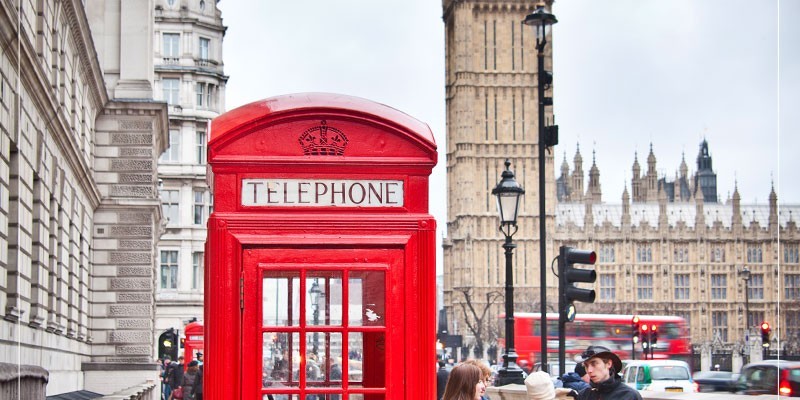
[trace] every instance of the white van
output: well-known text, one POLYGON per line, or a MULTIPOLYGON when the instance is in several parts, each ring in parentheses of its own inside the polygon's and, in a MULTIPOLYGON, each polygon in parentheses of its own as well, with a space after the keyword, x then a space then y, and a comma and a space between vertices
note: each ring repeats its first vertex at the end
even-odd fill
POLYGON ((683 361, 671 360, 634 360, 628 362, 623 370, 623 382, 629 386, 638 390, 669 392, 694 392, 695 388, 691 375, 690 369, 687 363, 683 361))

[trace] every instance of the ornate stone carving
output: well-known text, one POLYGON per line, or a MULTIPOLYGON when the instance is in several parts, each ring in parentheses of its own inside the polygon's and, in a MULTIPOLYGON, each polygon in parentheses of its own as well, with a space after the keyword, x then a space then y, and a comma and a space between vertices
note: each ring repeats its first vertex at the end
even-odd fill
POLYGON ((111 159, 110 171, 154 171, 153 162, 152 160, 121 159, 120 159, 111 159))
POLYGON ((149 278, 111 278, 111 290, 147 290, 152 288, 152 284, 149 278))
POLYGON ((117 293, 117 303, 147 303, 151 301, 153 296, 151 293, 143 292, 132 293, 128 292, 124 292, 120 293, 117 293))
POLYGON ((125 304, 123 305, 113 305, 109 306, 109 316, 137 316, 146 317, 151 315, 151 306, 142 304, 125 304))
POLYGON ((150 120, 126 120, 122 119, 124 120, 119 120, 119 130, 153 130, 153 122, 150 120))
POLYGON ((151 329, 151 321, 148 319, 117 319, 116 325, 118 329, 151 329))
POLYGON ((152 237, 152 228, 147 226, 112 226, 108 228, 111 236, 136 237, 152 237))
POLYGON ((109 337, 109 343, 149 343, 151 340, 149 331, 138 330, 140 331, 114 331, 110 332, 109 337))
POLYGON ((119 174, 119 183, 153 183, 153 178, 152 174, 119 174))
POLYGON ((113 264, 150 264, 152 260, 152 255, 148 252, 125 252, 120 251, 116 252, 111 252, 109 259, 109 262, 113 264))

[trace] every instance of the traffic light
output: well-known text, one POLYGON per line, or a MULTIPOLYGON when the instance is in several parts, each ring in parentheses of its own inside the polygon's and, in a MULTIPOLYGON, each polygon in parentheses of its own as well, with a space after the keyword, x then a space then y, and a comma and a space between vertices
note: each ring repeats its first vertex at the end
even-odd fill
POLYGON ((638 316, 634 315, 632 319, 632 342, 635 344, 639 342, 640 338, 639 333, 640 325, 640 321, 638 316))
POLYGON ((654 347, 657 343, 658 335, 657 329, 657 325, 652 324, 650 330, 650 337, 651 335, 650 341, 650 345, 654 347))
POLYGON ((170 356, 172 360, 177 360, 179 348, 178 344, 179 340, 178 332, 173 328, 169 328, 160 335, 158 344, 159 348, 159 356, 161 357, 170 356))
POLYGON ((762 347, 767 348, 770 346, 770 336, 771 330, 770 326, 768 322, 762 322, 761 327, 762 347))
POLYGON ((575 268, 575 264, 584 264, 593 265, 596 261, 596 252, 589 250, 582 250, 576 249, 566 246, 561 246, 559 258, 559 295, 560 313, 567 321, 571 322, 574 317, 575 308, 573 302, 578 301, 582 302, 593 303, 595 299, 595 291, 590 289, 584 289, 573 286, 576 283, 593 283, 596 279, 596 272, 592 269, 585 269, 575 268))
POLYGON ((641 327, 641 338, 642 348, 646 350, 649 346, 649 326, 646 324, 642 324, 641 327))

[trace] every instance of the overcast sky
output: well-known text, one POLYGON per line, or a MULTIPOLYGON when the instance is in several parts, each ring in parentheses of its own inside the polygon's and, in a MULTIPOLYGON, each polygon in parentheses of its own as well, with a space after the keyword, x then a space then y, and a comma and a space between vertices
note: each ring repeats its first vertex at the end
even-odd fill
MULTIPOLYGON (((560 22, 553 27, 555 112, 561 140, 555 150, 557 171, 565 153, 570 165, 579 142, 587 174, 595 149, 605 202, 620 203, 624 183, 630 182, 635 151, 643 168, 652 142, 659 174, 674 178, 684 152, 690 173, 695 171, 699 143, 704 137, 709 141, 720 198, 726 199, 737 181, 743 203, 766 202, 773 178, 780 202, 800 203, 798 179, 800 140, 800 28, 800 0, 662 0, 556 0, 552 10, 560 22)), ((227 110, 270 96, 311 91, 349 94, 384 103, 411 115, 431 126, 439 147, 439 162, 432 179, 431 210, 442 229, 446 220, 445 176, 444 27, 440 0, 350 0, 328 1, 294 0, 223 0, 219 4, 227 31, 224 44, 225 71, 230 77, 226 88, 227 110)))

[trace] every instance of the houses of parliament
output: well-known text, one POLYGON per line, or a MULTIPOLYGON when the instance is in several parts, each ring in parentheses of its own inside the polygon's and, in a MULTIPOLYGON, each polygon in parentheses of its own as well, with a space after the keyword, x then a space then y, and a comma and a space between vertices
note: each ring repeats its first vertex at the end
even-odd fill
MULTIPOLYGON (((622 193, 605 197, 619 199, 603 203, 599 169, 593 160, 586 174, 582 154, 577 149, 570 165, 565 155, 557 169, 554 154, 545 152, 546 260, 554 260, 561 245, 593 250, 598 254, 595 303, 578 303, 580 313, 675 315, 687 319, 693 345, 713 344, 731 349, 742 349, 748 330, 754 332, 763 320, 773 325, 773 347, 794 355, 800 352, 800 232, 797 225, 800 206, 780 203, 774 188, 768 193, 744 193, 748 196, 769 196, 766 204, 744 204, 737 186, 728 199, 718 198, 717 176, 712 163, 713 137, 700 142, 696 160, 683 160, 675 177, 658 176, 656 151, 651 144, 646 160, 632 153, 632 179, 622 193), (745 267, 750 272, 745 282, 745 267)), ((519 0, 493 1, 443 0, 446 42, 446 73, 448 209, 447 236, 444 241, 443 307, 448 333, 463 336, 465 346, 475 345, 475 323, 466 301, 477 311, 488 309, 481 331, 485 347, 502 335, 502 298, 491 293, 502 293, 505 282, 505 258, 493 191, 507 157, 519 183, 526 188, 536 188, 539 181, 535 34, 520 22, 536 7, 532 2, 519 0)), ((538 190, 530 190, 523 196, 514 243, 513 267, 516 313, 540 311, 538 190)), ((558 278, 549 270, 545 289, 550 313, 557 309, 558 278)), ((545 51, 545 69, 552 70, 552 48, 559 44, 549 39, 545 51)), ((545 120, 552 120, 549 108, 545 120)))

